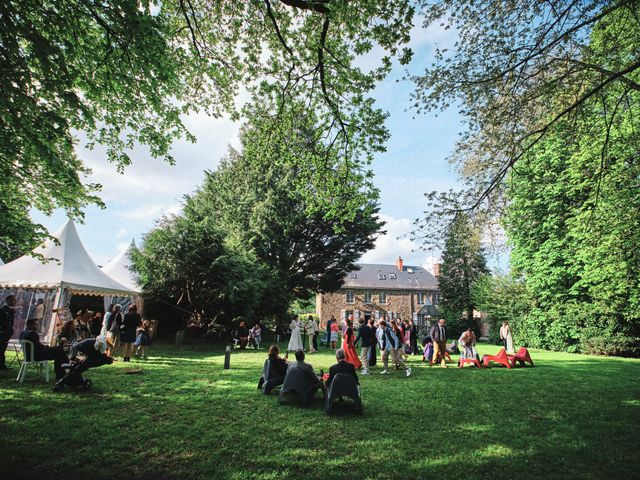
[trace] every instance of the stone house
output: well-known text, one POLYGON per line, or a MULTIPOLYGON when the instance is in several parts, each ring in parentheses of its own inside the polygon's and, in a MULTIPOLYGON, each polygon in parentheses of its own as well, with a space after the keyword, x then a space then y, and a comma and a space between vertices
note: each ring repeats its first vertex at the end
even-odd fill
MULTIPOLYGON (((388 319, 413 319, 418 326, 426 325, 430 320, 438 316, 437 307, 439 300, 439 292, 437 279, 433 274, 421 267, 405 265, 400 256, 395 265, 375 264, 358 264, 359 269, 349 272, 342 287, 338 291, 327 293, 317 293, 316 298, 316 312, 319 316, 321 326, 325 326, 331 315, 340 321, 352 314, 356 323, 362 316, 367 320, 372 317, 377 320, 384 317, 388 319)), ((439 272, 440 264, 435 264, 435 273, 439 272)))

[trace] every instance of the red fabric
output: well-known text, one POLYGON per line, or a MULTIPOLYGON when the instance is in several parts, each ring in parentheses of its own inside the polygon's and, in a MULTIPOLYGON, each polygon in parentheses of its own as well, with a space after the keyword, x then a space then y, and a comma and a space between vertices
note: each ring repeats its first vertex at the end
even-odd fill
POLYGON ((352 335, 346 335, 343 339, 342 348, 344 349, 346 356, 346 361, 352 364, 357 369, 361 368, 362 364, 359 358, 354 345, 355 340, 352 333, 352 335))
POLYGON ((511 368, 511 363, 510 365, 509 359, 504 348, 501 348, 497 355, 483 355, 483 364, 486 368, 489 364, 491 361, 501 364, 508 368, 511 368))

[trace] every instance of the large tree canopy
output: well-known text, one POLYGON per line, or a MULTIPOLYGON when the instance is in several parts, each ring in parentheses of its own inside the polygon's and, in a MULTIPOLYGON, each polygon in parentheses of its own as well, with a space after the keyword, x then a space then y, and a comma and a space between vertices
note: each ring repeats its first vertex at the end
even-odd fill
POLYGON ((89 146, 99 142, 107 147, 107 158, 122 170, 131 160, 127 152, 135 144, 147 145, 152 155, 171 162, 170 145, 177 136, 193 137, 186 131, 180 116, 198 109, 215 116, 240 114, 236 101, 241 88, 247 89, 251 98, 269 102, 271 112, 287 112, 292 99, 302 100, 307 109, 316 111, 324 126, 323 142, 348 155, 364 159, 383 147, 384 135, 380 136, 381 116, 366 95, 390 69, 390 57, 399 56, 406 62, 411 54, 400 49, 408 40, 414 10, 407 0, 349 2, 342 0, 257 0, 245 1, 171 0, 155 3, 148 0, 111 0, 103 3, 90 0, 8 0, 0 3, 0 142, 1 208, 0 256, 14 256, 18 250, 28 250, 46 231, 28 222, 29 229, 10 236, 24 225, 28 209, 35 208, 48 213, 59 206, 76 218, 88 202, 100 203, 95 194, 101 186, 82 183, 87 170, 76 154, 77 132, 85 132, 89 146), (383 52, 379 66, 367 72, 355 66, 355 59, 377 47, 383 52))
MULTIPOLYGON (((459 170, 466 185, 462 193, 429 196, 433 207, 448 212, 450 218, 458 210, 489 210, 491 214, 500 213, 506 177, 511 168, 524 164, 526 155, 562 121, 566 127, 591 115, 590 103, 605 100, 609 123, 622 112, 614 106, 626 102, 630 93, 640 91, 640 4, 633 0, 566 0, 505 2, 500 0, 474 1, 441 0, 435 3, 422 0, 425 29, 438 23, 457 32, 457 40, 453 48, 436 50, 436 61, 421 75, 415 75, 415 107, 419 112, 457 106, 466 127, 451 159, 459 170), (594 42, 594 34, 600 39, 594 42)), ((605 145, 613 141, 606 126, 593 134, 605 145)))
POLYGON ((366 168, 359 168, 314 138, 319 124, 311 112, 286 118, 286 128, 273 128, 273 120, 267 113, 258 109, 241 132, 241 151, 231 150, 215 172, 207 172, 203 185, 193 194, 186 197, 183 212, 179 217, 164 221, 145 238, 139 263, 144 291, 158 298, 165 290, 168 298, 196 311, 201 318, 229 324, 236 316, 282 319, 294 299, 307 299, 316 291, 331 291, 338 288, 359 257, 373 246, 382 225, 377 216, 377 191, 371 184, 366 168), (235 277, 231 282, 223 272, 228 267, 235 277))

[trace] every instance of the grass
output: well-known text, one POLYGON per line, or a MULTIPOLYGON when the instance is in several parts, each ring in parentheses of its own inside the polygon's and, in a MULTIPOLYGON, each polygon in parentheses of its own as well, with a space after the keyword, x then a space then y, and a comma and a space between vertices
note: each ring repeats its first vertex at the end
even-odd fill
MULTIPOLYGON (((387 377, 375 373, 361 379, 365 413, 362 417, 347 413, 326 418, 320 403, 309 409, 278 405, 276 396, 263 396, 256 388, 266 351, 233 352, 230 370, 223 370, 224 349, 201 344, 178 347, 158 343, 149 351, 150 359, 128 364, 119 362, 87 372, 94 385, 91 392, 73 391, 56 394, 32 371, 22 385, 15 383, 16 367, 0 375, 0 465, 4 476, 12 472, 16 478, 167 479, 309 479, 482 478, 493 479, 526 478, 577 478, 598 479, 637 478, 640 467, 640 361, 534 351, 535 369, 431 369, 412 357, 413 375, 406 379, 401 371, 387 377), (144 368, 141 375, 126 375, 123 370, 137 366, 144 368)), ((332 353, 324 350, 307 358, 317 370, 334 364, 332 353)), ((497 347, 481 346, 480 353, 495 353, 497 347)))

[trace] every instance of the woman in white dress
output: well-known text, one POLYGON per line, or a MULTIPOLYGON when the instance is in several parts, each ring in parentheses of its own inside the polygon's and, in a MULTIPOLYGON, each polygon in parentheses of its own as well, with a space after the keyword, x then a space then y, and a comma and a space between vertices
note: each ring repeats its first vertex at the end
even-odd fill
POLYGON ((291 333, 290 339, 287 350, 294 352, 298 350, 303 350, 304 348, 302 340, 301 330, 303 325, 296 314, 293 319, 290 325, 291 333))
POLYGON ((500 337, 503 342, 503 346, 508 354, 513 354, 514 350, 513 341, 510 327, 509 322, 505 320, 502 325, 500 329, 500 337))

